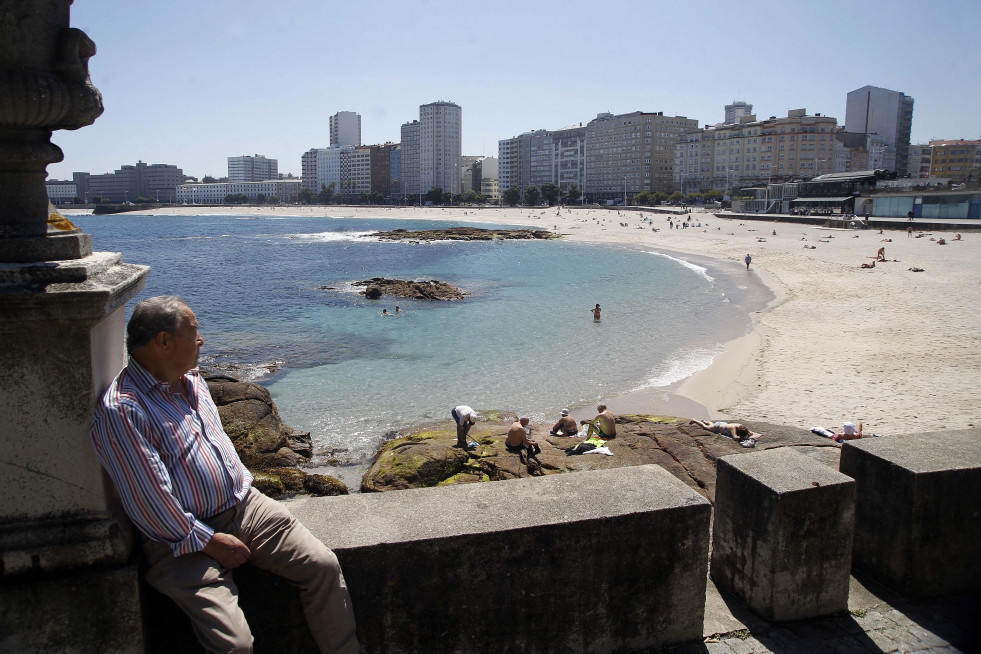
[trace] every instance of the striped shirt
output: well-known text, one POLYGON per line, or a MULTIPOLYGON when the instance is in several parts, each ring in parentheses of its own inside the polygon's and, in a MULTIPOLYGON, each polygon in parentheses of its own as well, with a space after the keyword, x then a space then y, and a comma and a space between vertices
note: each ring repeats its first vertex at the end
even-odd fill
POLYGON ((132 358, 125 369, 121 371, 97 405, 90 435, 97 456, 119 490, 126 512, 139 529, 151 539, 169 544, 175 556, 203 550, 215 531, 202 521, 235 505, 248 494, 253 477, 244 466, 224 430, 207 385, 196 368, 184 376, 189 395, 172 392, 169 384, 161 382, 132 358))

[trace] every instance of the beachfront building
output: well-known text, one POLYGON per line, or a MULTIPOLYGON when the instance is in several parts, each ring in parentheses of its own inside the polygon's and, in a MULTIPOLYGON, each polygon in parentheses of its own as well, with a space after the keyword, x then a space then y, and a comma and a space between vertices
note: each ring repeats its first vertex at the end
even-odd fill
POLYGON ((846 101, 845 132, 857 134, 878 134, 884 147, 883 153, 887 158, 885 168, 905 174, 909 165, 909 151, 914 99, 900 92, 872 86, 865 86, 848 93, 846 101), (891 160, 894 151, 895 161, 891 160))
POLYGON ((459 192, 461 180, 462 134, 462 108, 452 102, 438 101, 420 106, 419 131, 419 158, 418 163, 420 192, 425 193, 432 188, 439 188, 452 193, 459 192))
POLYGON ((844 160, 843 151, 836 141, 838 127, 836 118, 819 114, 808 115, 805 109, 789 110, 786 117, 759 120, 752 114, 740 117, 738 123, 716 125, 690 129, 683 133, 674 147, 674 189, 689 193, 715 189, 720 191, 766 182, 800 180, 841 171, 844 160))
POLYGON ((527 187, 539 188, 546 183, 556 184, 564 195, 574 186, 582 190, 585 176, 586 127, 580 125, 553 130, 533 130, 508 139, 499 140, 498 149, 499 189, 515 187, 523 194, 527 187))
POLYGON ((753 114, 753 105, 740 100, 734 100, 732 104, 725 105, 724 110, 724 124, 730 124, 738 123, 741 117, 753 114))
POLYGON ((184 183, 176 187, 176 197, 178 203, 190 205, 209 204, 225 204, 228 196, 233 195, 243 196, 251 200, 259 200, 268 201, 271 197, 283 202, 288 202, 295 198, 301 189, 301 179, 285 179, 283 180, 268 180, 253 182, 184 183))
POLYGON ((388 195, 391 201, 397 203, 401 202, 404 197, 404 193, 402 185, 401 158, 402 149, 400 144, 394 144, 389 151, 389 158, 390 162, 389 177, 390 182, 388 195))
POLYGON ((981 140, 933 140, 929 142, 932 153, 931 160, 930 177, 946 177, 955 183, 970 181, 977 182, 981 177, 981 140))
POLYGON ((97 197, 105 201, 116 202, 134 201, 140 198, 162 202, 175 202, 175 189, 184 179, 183 171, 174 165, 162 164, 146 164, 141 161, 134 165, 123 165, 113 173, 94 175, 86 173, 74 173, 73 178, 76 182, 78 192, 89 200, 97 197))
POLYGON ((400 159, 403 194, 409 204, 421 203, 421 196, 419 170, 420 124, 418 120, 414 120, 401 125, 401 152, 400 159))
POLYGON ((327 148, 313 148, 302 155, 301 165, 303 188, 316 194, 333 182, 335 193, 342 193, 341 183, 342 177, 342 155, 354 151, 353 146, 342 146, 327 148))
POLYGON ((329 120, 330 146, 335 147, 346 146, 361 147, 361 117, 359 113, 348 111, 341 111, 331 116, 329 120))
POLYGON ((482 155, 465 155, 461 157, 461 187, 455 192, 462 193, 469 191, 479 189, 479 179, 478 177, 476 188, 474 184, 474 174, 475 168, 480 169, 477 165, 483 157, 482 155))
POLYGON ((907 173, 910 178, 917 179, 925 179, 929 177, 931 173, 932 153, 932 147, 928 144, 911 144, 910 146, 907 173))
POLYGON ((70 180, 58 180, 50 179, 45 182, 48 198, 54 205, 63 204, 72 204, 78 196, 77 187, 75 182, 70 180))
POLYGON ((278 179, 278 160, 268 158, 262 155, 256 154, 251 156, 245 155, 234 157, 228 157, 228 182, 254 182, 278 179))
POLYGON ((352 201, 362 193, 367 194, 371 192, 371 147, 366 147, 351 148, 342 152, 340 158, 340 176, 337 189, 344 201, 352 201))
POLYGON ((602 113, 586 125, 586 154, 584 192, 591 201, 623 200, 643 191, 670 191, 674 185, 675 146, 684 134, 699 127, 697 121, 681 116, 664 116, 663 112, 649 113, 640 111, 621 115, 602 113))

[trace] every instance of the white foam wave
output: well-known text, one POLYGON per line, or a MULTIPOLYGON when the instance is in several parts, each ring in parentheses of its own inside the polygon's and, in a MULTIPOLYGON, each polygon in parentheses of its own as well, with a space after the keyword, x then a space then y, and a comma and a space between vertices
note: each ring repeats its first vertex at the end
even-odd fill
POLYGON ((371 231, 348 231, 346 232, 333 232, 313 233, 293 234, 286 237, 290 239, 323 242, 358 241, 376 241, 380 239, 368 237, 377 232, 371 231))
POLYGON ((725 347, 721 344, 710 348, 702 348, 681 354, 676 357, 663 362, 652 371, 648 379, 631 391, 668 386, 684 379, 709 366, 716 356, 724 352, 725 347))
POLYGON ((715 283, 715 278, 709 275, 706 268, 699 266, 688 261, 659 252, 649 252, 648 253, 656 256, 660 256, 674 261, 689 269, 694 271, 711 283, 715 283))

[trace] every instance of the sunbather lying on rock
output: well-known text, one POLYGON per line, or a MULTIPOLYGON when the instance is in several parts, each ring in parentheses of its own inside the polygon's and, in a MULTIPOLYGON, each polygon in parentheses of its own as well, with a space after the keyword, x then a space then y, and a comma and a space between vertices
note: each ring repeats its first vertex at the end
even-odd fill
POLYGON ((693 419, 689 424, 696 424, 711 432, 716 433, 740 442, 745 447, 754 447, 756 441, 763 435, 758 433, 753 432, 743 425, 739 423, 729 423, 720 421, 716 422, 711 422, 693 419))

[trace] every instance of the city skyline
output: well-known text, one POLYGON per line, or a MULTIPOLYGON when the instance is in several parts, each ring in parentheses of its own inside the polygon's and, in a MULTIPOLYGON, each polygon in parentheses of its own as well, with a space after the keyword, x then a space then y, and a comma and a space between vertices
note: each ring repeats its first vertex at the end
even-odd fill
POLYGON ((257 152, 278 160, 281 172, 299 175, 302 153, 329 144, 329 117, 343 110, 362 115, 362 143, 399 142, 401 125, 416 117, 420 105, 441 100, 456 102, 465 112, 463 154, 496 156, 498 141, 532 130, 584 124, 603 112, 657 111, 695 119, 702 125, 723 122, 724 105, 743 99, 763 118, 800 108, 844 119, 847 92, 869 84, 898 91, 915 99, 911 140, 979 138, 981 93, 976 86, 981 60, 971 49, 971 30, 981 16, 981 9, 967 2, 949 1, 931 4, 871 2, 856 6, 838 0, 804 8, 764 1, 748 12, 717 1, 684 7, 662 3, 607 2, 600 17, 592 4, 545 2, 527 6, 505 1, 480 14, 448 2, 428 3, 422 15, 410 6, 386 2, 330 8, 305 0, 282 3, 274 10, 253 0, 199 4, 180 0, 141 7, 88 0, 72 5, 72 25, 89 33, 100 51, 88 62, 93 81, 105 97, 106 113, 92 126, 78 132, 56 131, 52 140, 65 150, 66 161, 48 166, 49 178, 69 178, 74 170, 103 174, 136 161, 175 164, 192 176, 224 176, 228 157, 257 152), (942 28, 943 48, 933 47, 937 25, 942 28), (365 47, 373 39, 385 47, 365 47))

